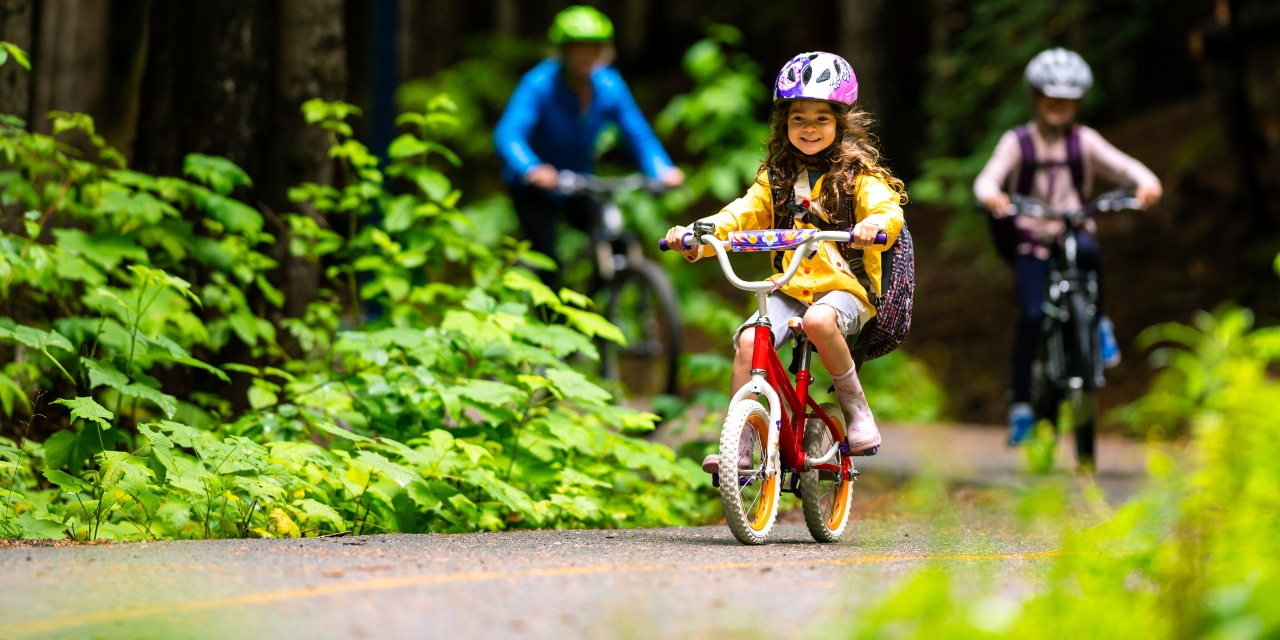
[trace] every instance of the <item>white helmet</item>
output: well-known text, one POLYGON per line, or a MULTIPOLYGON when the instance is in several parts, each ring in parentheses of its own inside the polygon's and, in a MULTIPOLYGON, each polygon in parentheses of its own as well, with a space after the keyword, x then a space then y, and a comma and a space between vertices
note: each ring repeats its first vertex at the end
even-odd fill
POLYGON ((1079 54, 1063 48, 1055 48, 1043 51, 1034 57, 1027 66, 1025 73, 1026 82, 1046 96, 1054 98, 1081 99, 1093 84, 1093 77, 1089 66, 1079 54))

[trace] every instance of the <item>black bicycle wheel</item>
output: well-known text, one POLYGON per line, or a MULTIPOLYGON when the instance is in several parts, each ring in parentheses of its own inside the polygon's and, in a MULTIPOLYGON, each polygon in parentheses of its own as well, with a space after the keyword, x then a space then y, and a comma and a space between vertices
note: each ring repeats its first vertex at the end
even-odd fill
POLYGON ((1071 318, 1068 326, 1071 360, 1068 370, 1072 380, 1078 382, 1078 387, 1074 389, 1073 397, 1078 401, 1073 403, 1072 410, 1078 463, 1083 467, 1092 467, 1094 461, 1096 412, 1094 397, 1096 360, 1098 353, 1093 326, 1094 322, 1084 295, 1079 292, 1072 292, 1069 301, 1071 318))
POLYGON ((631 395, 645 397, 666 393, 675 394, 677 387, 677 375, 682 346, 683 328, 676 294, 665 272, 656 263, 640 261, 617 273, 609 286, 606 317, 621 330, 627 342, 625 346, 602 340, 601 349, 602 372, 605 377, 620 382, 631 395))

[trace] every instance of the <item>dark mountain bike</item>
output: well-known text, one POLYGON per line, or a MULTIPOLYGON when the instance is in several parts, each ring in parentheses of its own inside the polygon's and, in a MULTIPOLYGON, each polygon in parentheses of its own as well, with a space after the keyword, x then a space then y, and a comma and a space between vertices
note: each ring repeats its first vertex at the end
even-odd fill
POLYGON ((659 183, 639 174, 616 178, 560 171, 557 192, 567 195, 588 195, 600 203, 600 216, 591 234, 592 258, 595 264, 595 273, 591 287, 591 297, 601 304, 605 317, 621 330, 627 341, 625 347, 609 341, 600 341, 602 374, 607 378, 621 382, 631 394, 641 397, 676 393, 678 367, 682 348, 683 326, 678 300, 671 282, 662 266, 646 257, 636 234, 627 228, 622 213, 615 200, 615 194, 642 189, 657 194, 666 189, 659 183))
POLYGON ((1032 373, 1032 404, 1038 420, 1049 420, 1056 425, 1063 402, 1070 402, 1077 459, 1082 466, 1091 467, 1095 458, 1096 390, 1105 384, 1104 367, 1101 353, 1098 273, 1077 267, 1078 234, 1086 221, 1093 213, 1143 208, 1142 202, 1131 191, 1107 192, 1079 210, 1067 211, 1055 210, 1041 200, 1019 195, 1011 195, 1012 215, 1062 219, 1065 223, 1063 232, 1051 246, 1048 291, 1044 305, 1045 316, 1032 373))

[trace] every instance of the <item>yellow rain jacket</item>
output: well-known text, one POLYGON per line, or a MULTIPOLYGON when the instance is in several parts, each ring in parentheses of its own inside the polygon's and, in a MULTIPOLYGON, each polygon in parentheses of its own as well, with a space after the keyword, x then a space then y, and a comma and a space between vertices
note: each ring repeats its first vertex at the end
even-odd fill
MULTIPOLYGON (((872 246, 864 251, 863 263, 868 276, 878 295, 882 293, 881 284, 882 265, 881 253, 895 242, 904 224, 904 218, 897 193, 882 178, 866 173, 859 175, 855 183, 854 217, 857 222, 871 220, 885 231, 890 242, 872 246)), ((824 242, 814 255, 803 260, 795 276, 782 288, 782 292, 806 304, 812 304, 815 295, 829 291, 842 290, 854 294, 871 308, 866 291, 851 272, 844 257, 833 243, 824 242)), ((745 196, 726 205, 721 212, 703 219, 715 225, 715 235, 723 240, 733 231, 772 229, 775 225, 773 200, 766 173, 762 172, 745 196)), ((800 230, 818 228, 798 218, 793 225, 800 230)), ((790 263, 794 251, 786 251, 782 262, 784 270, 790 263)), ((830 223, 830 216, 813 207, 808 215, 820 215, 830 223)), ((716 254, 710 246, 703 246, 701 256, 710 257, 716 254)), ((811 188, 814 194, 820 193, 825 175, 811 188)))

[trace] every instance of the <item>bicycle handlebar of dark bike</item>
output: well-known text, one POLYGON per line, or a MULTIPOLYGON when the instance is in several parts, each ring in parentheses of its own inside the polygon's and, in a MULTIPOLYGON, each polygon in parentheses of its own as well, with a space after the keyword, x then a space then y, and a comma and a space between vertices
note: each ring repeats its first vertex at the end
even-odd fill
POLYGON ((620 192, 642 190, 655 195, 668 191, 669 187, 659 181, 638 173, 620 177, 603 177, 561 169, 558 174, 556 192, 562 195, 584 195, 611 196, 620 192))
MULTIPOLYGON (((1010 216, 1022 216, 1036 218, 1061 219, 1078 224, 1094 213, 1146 209, 1144 204, 1131 190, 1115 190, 1103 194, 1080 209, 1063 210, 1055 209, 1041 199, 1017 194, 1010 194, 1010 216)), ((982 203, 977 203, 976 208, 984 213, 989 211, 982 203)))

